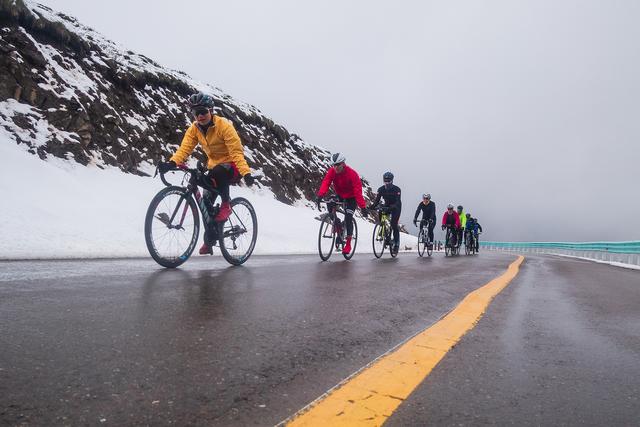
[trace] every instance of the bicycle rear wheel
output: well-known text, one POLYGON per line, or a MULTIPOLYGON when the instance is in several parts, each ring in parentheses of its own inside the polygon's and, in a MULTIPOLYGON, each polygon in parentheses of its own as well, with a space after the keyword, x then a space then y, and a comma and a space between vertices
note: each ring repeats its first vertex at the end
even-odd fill
POLYGON ((326 214, 322 217, 318 237, 318 250, 320 256, 323 261, 327 261, 330 257, 334 247, 336 235, 335 235, 332 218, 330 214, 326 214))
POLYGON ((351 243, 351 251, 347 254, 343 254, 343 255, 346 260, 350 260, 353 256, 355 252, 358 240, 358 233, 357 224, 354 218, 352 222, 353 224, 353 231, 351 243))
POLYGON ((248 200, 242 197, 238 197, 231 200, 232 213, 226 221, 218 226, 219 243, 222 255, 231 265, 240 265, 247 261, 251 255, 255 247, 258 229, 257 218, 254 208, 248 200))
POLYGON ((376 258, 380 258, 383 254, 385 248, 385 244, 386 232, 385 227, 380 224, 376 224, 373 231, 372 243, 373 245, 373 251, 376 258))
POLYGON ((182 264, 190 257, 197 243, 199 232, 199 212, 195 200, 182 187, 172 186, 163 189, 153 198, 148 208, 145 219, 145 241, 150 254, 155 261, 163 267, 174 268, 182 264))

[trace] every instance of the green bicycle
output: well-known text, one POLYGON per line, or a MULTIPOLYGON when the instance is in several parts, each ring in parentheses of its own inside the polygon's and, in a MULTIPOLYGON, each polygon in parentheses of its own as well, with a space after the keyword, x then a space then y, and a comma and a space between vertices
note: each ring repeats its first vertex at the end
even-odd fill
POLYGON ((378 221, 375 226, 373 232, 372 241, 374 254, 378 259, 383 255, 385 248, 389 247, 389 252, 392 257, 396 257, 398 253, 394 248, 392 234, 390 209, 385 207, 381 207, 376 209, 379 213, 378 217, 379 217, 378 221))

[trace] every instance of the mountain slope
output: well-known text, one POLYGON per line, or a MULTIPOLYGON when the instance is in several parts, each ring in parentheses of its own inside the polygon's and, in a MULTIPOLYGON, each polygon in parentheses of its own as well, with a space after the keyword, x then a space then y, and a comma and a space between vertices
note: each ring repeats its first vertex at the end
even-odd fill
MULTIPOLYGON (((177 148, 190 121, 184 101, 190 93, 201 91, 211 94, 217 102, 216 113, 233 121, 245 147, 245 155, 252 169, 264 175, 263 184, 271 190, 277 200, 290 204, 311 200, 326 168, 329 152, 305 142, 299 137, 265 116, 255 107, 235 100, 216 87, 196 82, 184 73, 163 68, 150 59, 119 46, 72 18, 35 3, 19 0, 0 0, 0 133, 42 159, 52 156, 75 161, 83 165, 114 166, 126 172, 141 175, 149 174, 158 161, 169 157, 177 148)), ((365 180, 364 187, 368 196, 373 195, 365 180)))

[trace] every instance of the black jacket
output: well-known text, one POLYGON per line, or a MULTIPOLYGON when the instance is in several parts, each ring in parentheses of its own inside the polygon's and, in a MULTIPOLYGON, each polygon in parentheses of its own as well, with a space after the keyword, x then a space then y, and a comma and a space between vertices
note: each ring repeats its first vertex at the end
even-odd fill
POLYGON ((377 191, 377 195, 371 207, 374 208, 379 204, 381 198, 385 199, 384 200, 384 204, 383 206, 391 208, 401 208, 401 189, 395 185, 392 185, 388 188, 383 185, 377 191))
POLYGON ((420 211, 422 211, 422 219, 427 220, 432 219, 434 224, 436 223, 436 207, 434 202, 430 201, 426 206, 423 202, 419 203, 414 216, 414 221, 416 221, 419 215, 420 211))

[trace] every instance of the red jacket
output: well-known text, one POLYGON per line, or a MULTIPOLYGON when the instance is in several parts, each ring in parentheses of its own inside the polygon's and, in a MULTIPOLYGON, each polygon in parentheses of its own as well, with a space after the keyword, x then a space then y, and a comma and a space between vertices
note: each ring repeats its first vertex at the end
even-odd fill
POLYGON ((328 191, 331 184, 333 183, 333 187, 337 195, 344 199, 355 198, 357 205, 361 208, 365 208, 366 204, 362 194, 362 184, 358 173, 347 165, 345 165, 343 171, 340 173, 336 173, 335 169, 332 167, 328 170, 317 194, 319 197, 323 197, 328 191))
MULTIPOLYGON (((455 217, 455 226, 456 228, 460 228, 461 226, 460 218, 458 213, 454 209, 453 214, 454 219, 455 217)), ((448 221, 448 211, 445 211, 442 221, 442 225, 444 226, 447 225, 448 221)))

